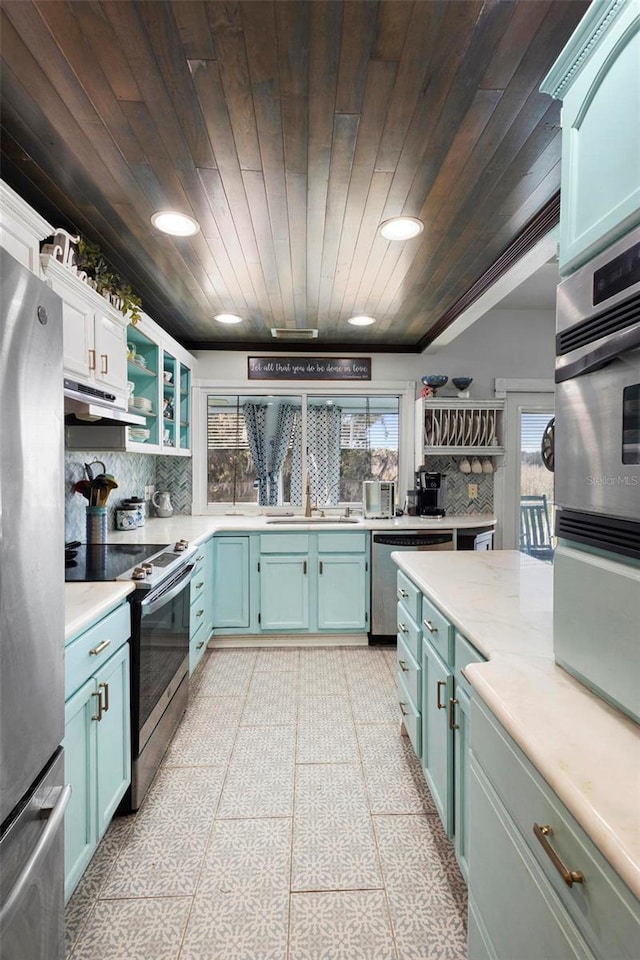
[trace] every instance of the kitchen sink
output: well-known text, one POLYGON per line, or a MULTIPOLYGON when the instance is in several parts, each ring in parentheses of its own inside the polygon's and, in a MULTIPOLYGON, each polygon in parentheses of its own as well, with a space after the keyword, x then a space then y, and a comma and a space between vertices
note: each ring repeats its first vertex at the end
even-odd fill
POLYGON ((265 521, 269 524, 302 524, 306 525, 311 524, 332 524, 341 523, 358 524, 362 518, 356 518, 341 516, 335 517, 306 517, 297 516, 293 517, 286 517, 270 518, 265 521))

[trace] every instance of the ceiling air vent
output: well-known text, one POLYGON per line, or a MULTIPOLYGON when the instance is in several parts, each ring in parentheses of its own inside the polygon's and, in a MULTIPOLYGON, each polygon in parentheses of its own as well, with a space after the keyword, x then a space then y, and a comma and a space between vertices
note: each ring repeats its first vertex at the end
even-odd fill
POLYGON ((294 329, 286 328, 271 328, 272 337, 284 340, 308 340, 318 338, 318 328, 298 328, 294 329))

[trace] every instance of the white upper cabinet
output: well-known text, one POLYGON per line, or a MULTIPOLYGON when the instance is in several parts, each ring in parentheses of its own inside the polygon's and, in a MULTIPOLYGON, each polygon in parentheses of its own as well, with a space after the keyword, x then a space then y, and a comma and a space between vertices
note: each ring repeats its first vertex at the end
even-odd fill
POLYGON ((563 101, 560 248, 559 264, 561 275, 565 276, 640 223, 640 2, 636 0, 596 0, 592 4, 541 87, 542 91, 563 101))
POLYGON ((0 245, 24 266, 36 275, 40 276, 40 265, 39 254, 40 242, 53 234, 53 227, 30 207, 27 203, 6 184, 0 180, 0 245))

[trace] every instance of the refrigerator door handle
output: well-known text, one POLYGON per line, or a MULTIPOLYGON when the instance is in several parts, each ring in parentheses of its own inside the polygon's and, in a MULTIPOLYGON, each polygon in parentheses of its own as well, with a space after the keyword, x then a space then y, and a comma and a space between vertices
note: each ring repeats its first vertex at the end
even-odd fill
POLYGON ((0 908, 0 928, 5 927, 19 903, 30 878, 37 868, 40 861, 53 841, 63 818, 65 810, 71 796, 71 786, 67 784, 59 789, 57 798, 53 807, 48 803, 42 807, 41 816, 47 819, 47 823, 8 896, 0 908))

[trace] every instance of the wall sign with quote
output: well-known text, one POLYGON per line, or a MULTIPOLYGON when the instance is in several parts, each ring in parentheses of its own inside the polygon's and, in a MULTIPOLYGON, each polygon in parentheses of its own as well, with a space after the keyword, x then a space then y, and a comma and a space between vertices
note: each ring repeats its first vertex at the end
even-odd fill
POLYGON ((248 379, 289 380, 333 380, 366 381, 371 380, 371 358, 296 357, 282 357, 264 356, 264 357, 248 357, 248 379))

